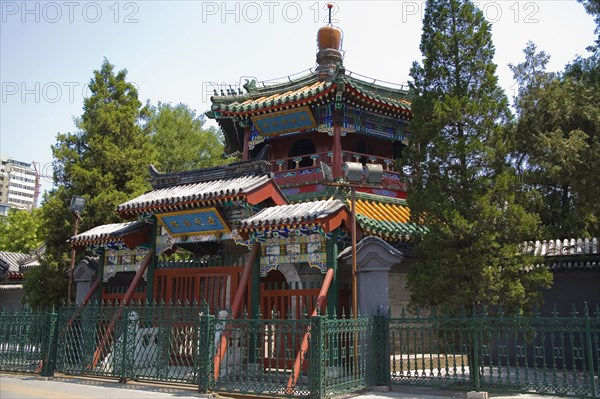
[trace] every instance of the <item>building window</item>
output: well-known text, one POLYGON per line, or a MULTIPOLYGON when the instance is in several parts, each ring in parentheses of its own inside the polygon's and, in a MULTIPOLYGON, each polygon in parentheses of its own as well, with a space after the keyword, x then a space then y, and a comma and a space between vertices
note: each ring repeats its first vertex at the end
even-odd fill
MULTIPOLYGON (((315 145, 312 140, 304 138, 294 142, 290 148, 288 153, 288 157, 292 158, 297 157, 302 157, 302 159, 297 166, 301 168, 312 166, 313 162, 309 155, 316 153, 316 149, 315 145)), ((288 164, 288 168, 292 169, 296 167, 296 163, 291 158, 288 164)))
POLYGON ((361 154, 363 154, 372 155, 373 153, 371 147, 367 142, 363 140, 359 140, 356 145, 356 152, 362 155, 358 161, 364 165, 366 165, 367 161, 368 161, 368 157, 361 154))

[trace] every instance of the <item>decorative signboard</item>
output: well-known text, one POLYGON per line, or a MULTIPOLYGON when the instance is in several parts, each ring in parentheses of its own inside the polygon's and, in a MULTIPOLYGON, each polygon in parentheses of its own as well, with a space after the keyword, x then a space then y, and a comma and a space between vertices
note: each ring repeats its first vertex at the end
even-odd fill
POLYGON ((261 276, 266 276, 269 271, 277 269, 281 263, 282 264, 305 262, 311 267, 317 268, 324 274, 327 270, 326 236, 320 232, 308 232, 293 229, 285 231, 269 231, 261 242, 260 272, 261 276))
POLYGON ((252 240, 244 240, 235 229, 227 233, 196 235, 173 237, 164 229, 157 237, 156 240, 156 250, 157 254, 161 254, 172 249, 176 244, 184 244, 233 240, 237 245, 241 245, 252 248, 252 240))
MULTIPOLYGON (((102 278, 103 282, 106 282, 118 272, 137 272, 141 266, 142 262, 148 251, 149 250, 143 248, 129 249, 123 247, 120 249, 107 249, 105 252, 105 261, 104 270, 102 278)), ((146 279, 147 268, 142 278, 146 279)))
POLYGON ((199 235, 204 235, 220 233, 228 233, 230 230, 216 208, 211 207, 179 212, 165 213, 156 215, 159 221, 165 228, 170 236, 175 237, 199 235))
POLYGON ((309 106, 305 106, 279 112, 260 115, 251 118, 254 124, 254 125, 261 135, 270 136, 279 135, 285 133, 302 131, 316 128, 316 123, 309 106))

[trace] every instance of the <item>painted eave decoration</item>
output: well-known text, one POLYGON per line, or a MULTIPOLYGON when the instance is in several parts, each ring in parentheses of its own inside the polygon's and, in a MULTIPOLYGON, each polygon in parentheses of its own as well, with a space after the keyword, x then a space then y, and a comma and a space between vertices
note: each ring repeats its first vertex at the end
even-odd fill
POLYGON ((317 124, 308 106, 304 106, 299 108, 256 116, 251 118, 255 126, 261 135, 268 136, 274 136, 290 132, 294 132, 308 130, 316 128, 317 124))
POLYGON ((213 207, 188 211, 159 214, 156 217, 172 237, 182 237, 196 235, 204 235, 222 233, 229 233, 230 229, 217 209, 213 207))

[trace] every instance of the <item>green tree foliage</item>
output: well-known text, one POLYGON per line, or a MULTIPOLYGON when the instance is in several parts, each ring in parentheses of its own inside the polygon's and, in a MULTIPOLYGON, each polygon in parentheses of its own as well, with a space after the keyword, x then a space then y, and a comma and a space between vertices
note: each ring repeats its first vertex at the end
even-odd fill
POLYGON ((514 131, 515 148, 513 156, 526 190, 533 194, 528 196, 527 206, 541 216, 544 236, 562 238, 600 235, 600 209, 598 202, 600 191, 598 180, 600 173, 600 107, 600 70, 597 57, 578 58, 561 74, 548 73, 545 69, 549 56, 537 50, 532 42, 524 49, 525 59, 521 64, 510 66, 519 85, 519 92, 515 102, 518 118, 514 131))
POLYGON ((70 265, 69 248, 66 241, 73 233, 74 222, 73 215, 68 208, 71 199, 69 190, 64 186, 60 185, 50 193, 45 193, 42 202, 42 206, 39 210, 39 217, 41 221, 39 232, 40 236, 44 238, 46 245, 46 252, 40 262, 40 266, 29 270, 24 275, 24 301, 34 308, 58 305, 67 298, 68 271, 70 265))
POLYGON ((63 263, 70 263, 69 253, 70 249, 66 241, 73 235, 74 229, 74 214, 69 210, 69 206, 72 195, 70 190, 64 186, 60 185, 50 192, 44 194, 40 211, 40 218, 42 221, 40 228, 40 234, 44 239, 46 243, 46 256, 54 259, 63 263))
POLYGON ((95 71, 89 85, 90 96, 84 100, 83 115, 76 121, 77 133, 57 134, 57 141, 53 147, 55 188, 44 197, 41 213, 43 226, 41 231, 47 242, 47 258, 43 266, 26 278, 28 282, 25 287, 27 301, 33 305, 41 297, 55 298, 64 297, 69 261, 69 248, 66 241, 73 233, 74 219, 69 207, 72 195, 86 196, 87 201, 79 231, 83 231, 98 225, 119 221, 115 210, 118 205, 150 189, 147 179, 149 177, 148 166, 155 158, 154 148, 140 125, 148 115, 148 111, 139 100, 135 86, 126 80, 127 71, 114 72, 114 66, 105 60, 100 69, 95 71))
POLYGON ((579 3, 582 3, 587 13, 593 16, 597 26, 596 25, 595 33, 598 35, 595 46, 590 46, 589 50, 596 53, 600 52, 600 0, 578 0, 579 3))
POLYGON ((0 217, 0 251, 4 251, 22 253, 27 253, 37 248, 43 243, 39 232, 40 221, 39 210, 35 209, 31 211, 25 210, 10 209, 6 217, 0 217))
MULTIPOLYGON (((126 81, 127 70, 114 73, 114 67, 106 59, 100 69, 94 72, 94 76, 89 85, 90 97, 84 100, 83 115, 76 123, 79 132, 58 135, 56 144, 52 146, 54 160, 54 180, 72 195, 82 195, 88 199, 83 216, 83 226, 87 228, 106 223, 118 221, 116 206, 149 189, 148 176, 148 165, 153 161, 155 154, 153 147, 140 126, 141 121, 147 117, 148 111, 138 99, 138 94, 134 85, 126 81)), ((63 207, 68 207, 69 203, 64 203, 63 207)))
POLYGON ((155 146, 157 154, 156 167, 162 172, 169 173, 219 165, 228 161, 220 157, 223 153, 223 145, 214 128, 204 129, 204 115, 198 115, 186 105, 181 103, 175 106, 168 103, 159 103, 157 107, 152 107, 150 116, 146 126, 151 142, 155 146))
POLYGON ((506 98, 498 85, 490 26, 479 9, 469 0, 427 0, 420 48, 423 55, 422 65, 415 62, 411 70, 414 91, 412 136, 410 140, 408 161, 413 178, 408 200, 414 220, 425 225, 430 230, 417 244, 415 249, 419 263, 409 271, 408 283, 413 304, 443 306, 455 309, 480 304, 500 304, 510 308, 533 305, 541 299, 540 288, 550 286, 551 274, 544 268, 525 271, 526 266, 533 264, 536 259, 520 250, 520 243, 535 238, 539 221, 535 215, 528 213, 516 201, 519 183, 507 160, 508 149, 502 125, 510 117, 506 98))
POLYGON ((59 306, 66 297, 68 280, 66 277, 68 268, 66 263, 56 261, 50 255, 40 259, 40 266, 29 270, 24 275, 24 280, 23 285, 25 294, 23 300, 33 308, 45 308, 53 306, 59 306))

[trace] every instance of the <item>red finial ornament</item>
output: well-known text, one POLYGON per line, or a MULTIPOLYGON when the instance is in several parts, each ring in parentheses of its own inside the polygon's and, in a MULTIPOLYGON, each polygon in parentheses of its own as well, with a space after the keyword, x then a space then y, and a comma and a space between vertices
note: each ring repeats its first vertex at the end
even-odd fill
POLYGON ((327 5, 329 13, 329 20, 328 24, 331 25, 332 25, 331 19, 332 15, 331 13, 332 13, 333 4, 329 3, 327 5))

